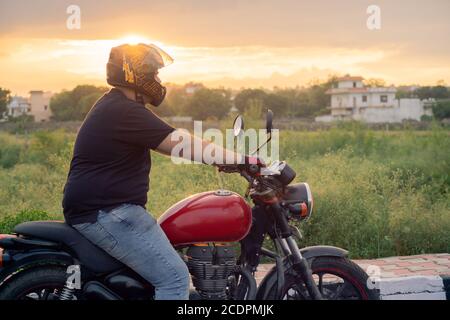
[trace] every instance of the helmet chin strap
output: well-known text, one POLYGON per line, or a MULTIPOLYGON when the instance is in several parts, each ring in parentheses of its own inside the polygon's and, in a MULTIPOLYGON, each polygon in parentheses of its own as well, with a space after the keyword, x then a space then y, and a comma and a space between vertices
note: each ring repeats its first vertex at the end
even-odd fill
MULTIPOLYGON (((133 90, 135 91, 135 101, 139 103, 144 105, 145 104, 144 101, 142 94, 141 94, 136 90, 138 89, 133 90)), ((134 82, 135 84, 137 83, 137 79, 135 71, 133 74, 134 78, 134 82)))
POLYGON ((140 94, 136 89, 135 91, 135 98, 136 102, 137 102, 144 105, 145 104, 144 99, 142 94, 140 94))

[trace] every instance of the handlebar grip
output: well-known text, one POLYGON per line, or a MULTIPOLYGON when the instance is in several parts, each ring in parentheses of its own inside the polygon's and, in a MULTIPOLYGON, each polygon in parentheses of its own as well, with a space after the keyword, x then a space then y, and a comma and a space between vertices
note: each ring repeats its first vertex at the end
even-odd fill
POLYGON ((266 166, 263 160, 258 157, 250 156, 245 156, 245 164, 248 165, 255 165, 259 167, 264 167, 266 166))

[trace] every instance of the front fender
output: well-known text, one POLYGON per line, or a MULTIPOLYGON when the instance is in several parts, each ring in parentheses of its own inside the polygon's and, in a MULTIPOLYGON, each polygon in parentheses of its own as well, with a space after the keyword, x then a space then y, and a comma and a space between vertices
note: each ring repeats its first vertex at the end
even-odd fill
POLYGON ((66 252, 60 251, 42 250, 37 251, 18 253, 11 257, 12 261, 9 262, 8 265, 0 269, 0 287, 13 275, 33 267, 44 265, 53 265, 68 266, 74 264, 74 260, 72 256, 66 252))
POLYGON ((325 256, 338 257, 347 257, 348 255, 348 251, 337 247, 331 246, 319 245, 321 246, 311 246, 300 249, 300 251, 303 257, 309 260, 310 259, 317 257, 325 256))
MULTIPOLYGON (((310 264, 315 258, 320 257, 347 257, 348 251, 337 247, 320 245, 321 246, 313 246, 307 247, 300 249, 302 256, 308 260, 310 264)), ((261 282, 258 288, 256 299, 259 300, 266 300, 269 295, 269 291, 276 284, 277 280, 276 266, 274 266, 268 273, 261 282)), ((283 267, 286 271, 291 265, 288 258, 283 259, 283 267)))

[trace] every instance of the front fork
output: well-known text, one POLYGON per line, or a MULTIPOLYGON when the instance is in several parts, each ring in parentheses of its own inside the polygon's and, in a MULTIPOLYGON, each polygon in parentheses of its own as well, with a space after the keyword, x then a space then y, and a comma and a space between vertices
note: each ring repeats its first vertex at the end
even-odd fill
POLYGON ((311 269, 306 259, 302 255, 294 238, 283 208, 277 203, 270 206, 272 212, 276 220, 280 233, 279 243, 283 251, 287 256, 291 257, 294 269, 302 278, 311 297, 315 300, 322 300, 322 296, 314 280, 311 269))

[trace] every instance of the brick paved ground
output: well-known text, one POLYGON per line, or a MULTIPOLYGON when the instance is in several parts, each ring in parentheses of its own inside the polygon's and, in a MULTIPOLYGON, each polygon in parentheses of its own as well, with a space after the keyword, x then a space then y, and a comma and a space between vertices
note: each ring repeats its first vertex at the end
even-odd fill
MULTIPOLYGON (((440 254, 429 254, 410 256, 391 257, 371 260, 353 260, 365 270, 371 265, 380 267, 380 274, 381 278, 392 278, 412 276, 450 275, 450 254, 446 253, 440 254)), ((259 282, 272 267, 274 264, 264 264, 259 266, 258 271, 256 274, 257 282, 259 282)))

